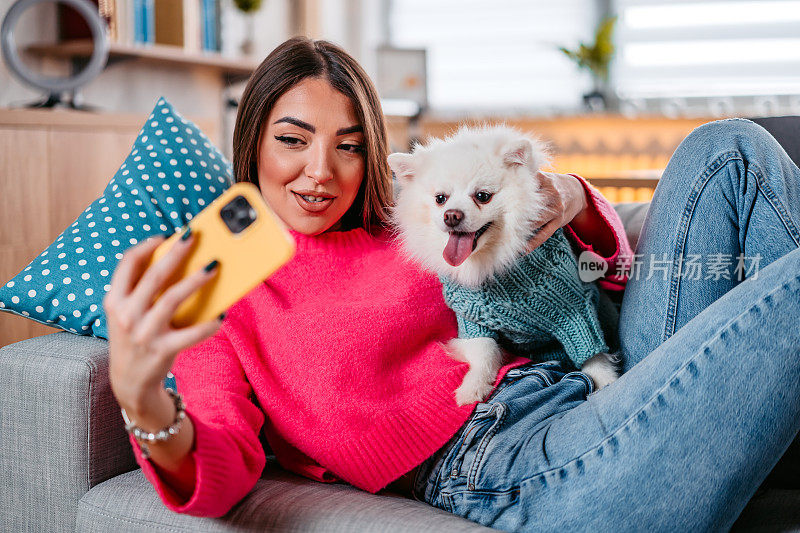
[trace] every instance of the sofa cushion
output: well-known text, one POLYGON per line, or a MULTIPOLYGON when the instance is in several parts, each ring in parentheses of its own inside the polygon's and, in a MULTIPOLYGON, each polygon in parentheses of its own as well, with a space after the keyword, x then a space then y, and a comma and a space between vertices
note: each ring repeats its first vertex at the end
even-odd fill
POLYGON ((739 533, 800 532, 800 490, 776 489, 768 489, 753 497, 732 527, 731 532, 739 533))
POLYGON ((387 492, 374 495, 344 484, 328 484, 305 479, 281 469, 274 460, 270 460, 262 477, 251 492, 222 518, 204 518, 174 513, 165 507, 140 469, 116 477, 94 487, 80 500, 76 530, 81 532, 132 531, 155 530, 221 532, 246 531, 403 532, 476 532, 493 530, 417 501, 387 492))
POLYGON ((107 328, 101 301, 109 288, 112 274, 124 251, 149 236, 176 231, 224 191, 232 182, 230 164, 197 127, 174 110, 164 98, 160 98, 136 139, 130 153, 103 192, 59 237, 12 279, 0 287, 0 311, 10 312, 76 334, 107 338, 107 328))
POLYGON ((620 203, 613 205, 622 222, 632 250, 636 249, 644 220, 650 204, 649 202, 634 202, 630 203, 620 203))
POLYGON ((781 145, 796 165, 800 166, 800 116, 783 116, 781 117, 764 117, 752 118, 751 120, 765 128, 781 145))
MULTIPOLYGON (((132 531, 193 531, 216 532, 248 531, 401 532, 473 532, 493 530, 417 501, 387 492, 374 495, 344 484, 325 484, 299 477, 282 469, 270 458, 264 474, 251 492, 225 516, 220 518, 204 518, 174 513, 166 508, 139 469, 123 474, 94 487, 80 500, 76 530, 81 532, 132 531)), ((800 490, 771 489, 762 491, 751 500, 733 527, 734 532, 800 531, 800 490)))

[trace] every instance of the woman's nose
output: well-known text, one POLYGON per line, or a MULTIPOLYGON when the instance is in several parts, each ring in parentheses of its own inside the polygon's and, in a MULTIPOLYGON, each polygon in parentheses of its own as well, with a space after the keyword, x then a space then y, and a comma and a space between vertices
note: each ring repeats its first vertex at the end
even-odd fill
POLYGON ((330 159, 331 155, 328 149, 320 143, 309 150, 309 160, 306 166, 306 174, 313 180, 321 184, 333 178, 333 167, 330 159))

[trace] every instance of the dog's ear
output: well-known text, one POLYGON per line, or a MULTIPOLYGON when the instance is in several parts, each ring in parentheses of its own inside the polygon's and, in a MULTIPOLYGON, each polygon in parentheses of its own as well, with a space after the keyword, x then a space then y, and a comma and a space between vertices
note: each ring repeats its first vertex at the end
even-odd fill
POLYGON ((527 139, 521 139, 506 145, 503 150, 503 161, 506 166, 527 165, 530 161, 532 154, 532 149, 531 142, 527 139))
POLYGON ((392 153, 387 158, 388 164, 398 180, 409 181, 414 178, 416 171, 413 163, 414 155, 407 153, 392 153))

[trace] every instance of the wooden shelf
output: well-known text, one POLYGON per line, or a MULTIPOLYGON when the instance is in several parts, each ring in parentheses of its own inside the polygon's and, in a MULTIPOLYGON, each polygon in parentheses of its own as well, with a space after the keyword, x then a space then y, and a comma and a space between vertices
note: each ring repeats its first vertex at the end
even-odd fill
POLYGON ((587 178, 595 187, 622 187, 645 188, 655 188, 659 182, 661 171, 654 171, 650 172, 651 177, 637 176, 625 176, 629 173, 625 171, 620 171, 614 176, 595 176, 587 178))
MULTIPOLYGON (((227 57, 215 52, 187 52, 183 48, 175 46, 152 44, 125 45, 116 43, 110 43, 109 61, 123 59, 135 59, 163 65, 176 65, 188 67, 203 67, 217 70, 222 74, 234 78, 247 78, 261 62, 255 57, 227 57)), ((60 57, 71 59, 90 57, 94 47, 90 40, 76 40, 52 44, 40 44, 28 46, 26 51, 39 56, 60 57)))
MULTIPOLYGON (((0 131, 4 128, 35 129, 46 129, 50 131, 59 131, 68 130, 82 132, 91 132, 101 129, 108 132, 138 132, 147 119, 147 114, 121 113, 101 111, 97 112, 76 111, 71 109, 55 108, 51 109, 5 108, 0 107, 0 131)), ((217 126, 214 120, 207 117, 197 116, 186 117, 191 120, 208 136, 213 140, 218 135, 217 126)), ((131 143, 137 136, 133 135, 131 143)))

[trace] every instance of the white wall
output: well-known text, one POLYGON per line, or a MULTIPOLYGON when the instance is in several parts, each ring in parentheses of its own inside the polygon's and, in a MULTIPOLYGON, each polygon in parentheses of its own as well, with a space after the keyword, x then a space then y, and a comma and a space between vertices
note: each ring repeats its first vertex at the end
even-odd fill
POLYGON ((323 0, 320 2, 319 25, 320 34, 313 37, 328 40, 342 47, 358 60, 370 76, 374 77, 376 71, 375 56, 375 50, 380 44, 384 44, 385 38, 383 23, 383 16, 384 2, 377 0, 323 0))

